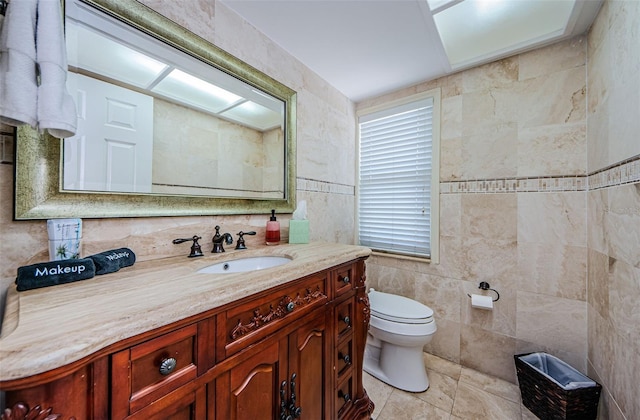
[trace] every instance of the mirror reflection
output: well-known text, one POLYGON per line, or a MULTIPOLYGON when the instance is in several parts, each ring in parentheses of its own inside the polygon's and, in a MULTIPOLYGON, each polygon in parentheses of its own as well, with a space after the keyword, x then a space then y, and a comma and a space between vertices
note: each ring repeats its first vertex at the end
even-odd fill
POLYGON ((250 214, 268 214, 273 208, 279 213, 292 213, 296 202, 296 92, 279 82, 135 0, 68 0, 64 2, 68 19, 65 23, 70 45, 69 55, 75 80, 73 90, 79 105, 79 124, 83 124, 89 111, 101 110, 104 119, 98 138, 109 145, 94 153, 87 153, 89 136, 62 141, 27 127, 18 128, 15 159, 14 219, 23 220, 74 217, 91 218, 250 214), (147 125, 154 134, 150 153, 143 154, 133 135, 142 126, 137 105, 114 96, 114 100, 91 103, 97 95, 88 95, 82 83, 88 79, 90 84, 107 84, 109 88, 149 96, 154 105, 151 113, 160 116, 147 125), (144 157, 152 169, 137 173, 137 165, 144 157), (88 177, 94 166, 100 168, 98 180, 88 177), (115 57, 121 53, 136 60, 116 61, 115 57), (263 112, 259 114, 246 111, 250 104, 263 112), (163 164, 157 163, 159 155, 170 156, 163 164), (169 133, 163 140, 156 140, 161 133, 169 133), (192 86, 196 80, 205 90, 192 86), (151 46, 146 45, 157 40, 162 42, 151 46), (105 129, 120 130, 115 134, 105 129), (275 114, 281 115, 276 124, 275 114), (132 134, 123 139, 122 133, 132 134), (101 21, 109 26, 98 26, 101 21))
POLYGON ((66 2, 66 35, 69 67, 68 90, 75 98, 79 117, 77 135, 64 141, 63 164, 63 189, 71 191, 84 191, 141 193, 269 199, 285 199, 286 171, 285 102, 206 63, 113 18, 84 3, 75 0, 66 2))

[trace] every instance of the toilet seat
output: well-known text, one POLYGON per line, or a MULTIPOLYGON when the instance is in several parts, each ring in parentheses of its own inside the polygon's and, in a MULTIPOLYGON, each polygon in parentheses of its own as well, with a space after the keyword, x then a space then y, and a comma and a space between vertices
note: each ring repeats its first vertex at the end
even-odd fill
POLYGON ((371 315, 381 319, 393 322, 407 324, 423 324, 433 322, 433 310, 427 306, 405 297, 376 291, 370 288, 369 296, 371 315))
POLYGON ((432 335, 438 330, 435 322, 433 319, 429 322, 423 323, 406 323, 391 321, 372 315, 370 319, 370 332, 380 338, 384 338, 387 334, 391 334, 397 337, 393 339, 387 336, 385 341, 393 341, 397 342, 400 338, 400 336, 417 337, 426 337, 432 335), (378 332, 374 333, 376 329, 378 332))

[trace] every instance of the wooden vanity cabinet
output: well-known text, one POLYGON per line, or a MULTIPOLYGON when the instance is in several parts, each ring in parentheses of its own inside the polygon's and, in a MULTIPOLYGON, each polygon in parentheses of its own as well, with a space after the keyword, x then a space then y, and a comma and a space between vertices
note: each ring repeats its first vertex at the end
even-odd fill
POLYGON ((22 401, 30 407, 51 406, 54 412, 62 412, 61 419, 147 419, 236 420, 307 419, 348 420, 369 418, 374 408, 362 385, 362 362, 369 319, 369 305, 365 290, 364 259, 358 259, 231 303, 171 328, 163 328, 160 334, 143 333, 140 340, 128 339, 125 347, 112 346, 113 350, 90 362, 76 367, 64 377, 53 382, 38 384, 38 378, 30 378, 28 388, 7 390, 8 407, 22 401), (73 396, 72 401, 65 401, 65 396, 73 396))
POLYGON ((247 419, 263 420, 294 418, 321 419, 333 418, 327 415, 328 409, 324 403, 328 385, 329 347, 325 312, 317 309, 308 316, 288 326, 277 340, 271 339, 263 341, 254 347, 231 358, 231 368, 216 378, 216 419, 238 420, 247 419))

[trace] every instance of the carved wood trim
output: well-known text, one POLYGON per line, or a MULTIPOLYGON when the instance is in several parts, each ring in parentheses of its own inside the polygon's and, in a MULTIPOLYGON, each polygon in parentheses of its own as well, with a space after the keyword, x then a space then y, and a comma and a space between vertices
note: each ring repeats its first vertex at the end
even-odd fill
MULTIPOLYGON (((57 420, 63 416, 60 414, 52 414, 53 409, 51 407, 43 410, 39 404, 30 409, 27 403, 18 402, 11 408, 6 408, 0 418, 2 420, 57 420)), ((71 417, 70 420, 75 420, 75 417, 71 417)))
POLYGON ((358 297, 358 302, 363 305, 362 306, 362 312, 364 316, 363 322, 365 327, 365 331, 368 331, 368 329, 370 321, 370 306, 369 299, 367 294, 363 294, 365 295, 358 297))
POLYGON ((360 277, 357 280, 356 288, 361 288, 365 287, 366 279, 366 263, 364 262, 362 262, 362 269, 360 277))
POLYGON ((305 296, 301 297, 299 292, 293 300, 288 296, 284 296, 280 301, 277 307, 270 306, 270 311, 266 314, 262 315, 259 308, 255 309, 253 317, 247 324, 243 324, 241 319, 238 320, 238 324, 233 329, 230 334, 231 341, 234 341, 242 336, 259 329, 273 321, 281 318, 292 312, 287 310, 287 306, 292 303, 297 307, 301 307, 309 305, 319 299, 328 297, 322 292, 319 286, 314 291, 307 287, 305 296))
MULTIPOLYGON (((359 296, 358 297, 358 302, 363 305, 362 309, 364 316, 364 324, 366 328, 365 330, 367 332, 370 321, 370 305, 367 292, 366 291, 359 296)), ((359 286, 364 288, 366 281, 366 264, 363 260, 362 265, 362 270, 361 275, 359 281, 359 286)))

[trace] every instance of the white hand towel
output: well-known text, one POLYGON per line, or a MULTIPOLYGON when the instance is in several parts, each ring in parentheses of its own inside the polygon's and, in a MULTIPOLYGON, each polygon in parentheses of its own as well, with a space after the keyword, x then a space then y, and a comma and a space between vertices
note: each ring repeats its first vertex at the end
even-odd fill
POLYGON ((37 124, 37 97, 35 32, 36 22, 37 0, 15 0, 8 5, 0 37, 0 122, 13 126, 28 124, 35 128, 37 124))
POLYGON ((63 31, 62 22, 61 5, 59 0, 38 0, 38 19, 36 36, 37 54, 37 61, 40 67, 41 75, 41 83, 38 89, 38 125, 40 130, 48 129, 49 133, 55 137, 62 138, 71 137, 75 134, 77 126, 77 115, 74 100, 68 92, 66 87, 67 67, 66 46, 63 31))

